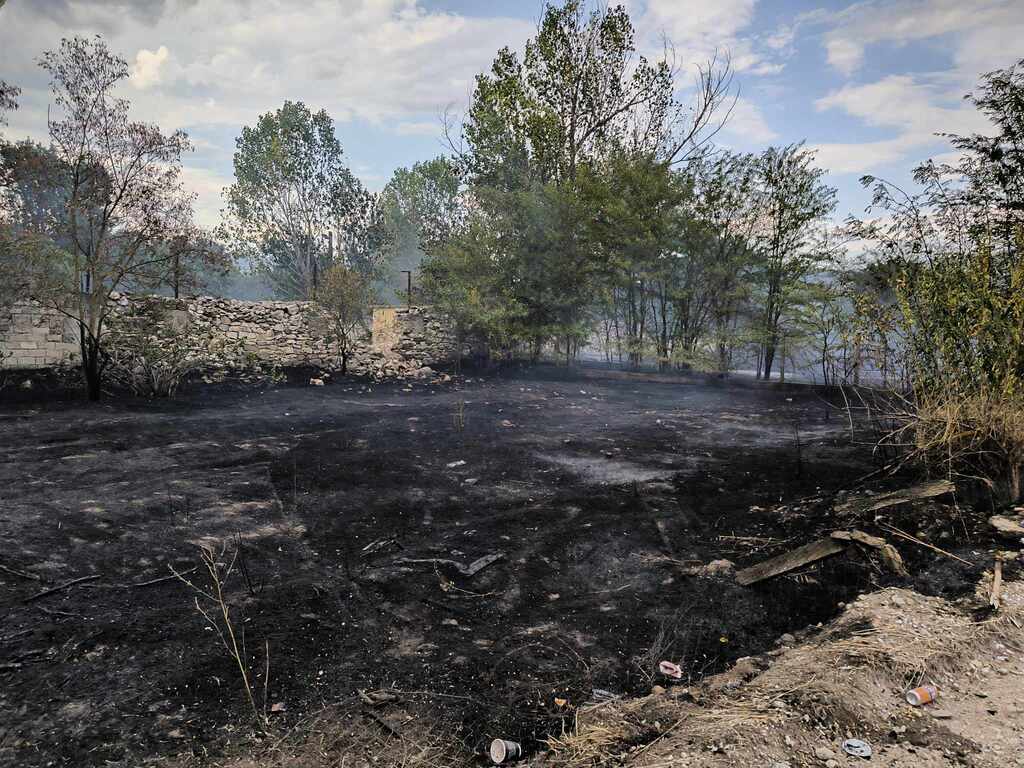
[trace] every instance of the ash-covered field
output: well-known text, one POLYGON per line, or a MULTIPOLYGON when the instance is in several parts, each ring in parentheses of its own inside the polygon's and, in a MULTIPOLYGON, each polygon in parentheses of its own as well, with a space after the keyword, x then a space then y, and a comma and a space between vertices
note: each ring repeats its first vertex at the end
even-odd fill
POLYGON ((196 607, 196 591, 173 576, 172 568, 198 588, 209 589, 199 557, 204 544, 236 567, 225 590, 260 708, 265 691, 272 724, 280 729, 357 691, 390 688, 437 697, 450 711, 456 737, 470 748, 506 731, 525 741, 544 736, 595 690, 633 694, 651 689, 659 659, 675 659, 693 679, 772 646, 780 634, 834 616, 838 604, 879 578, 863 560, 836 558, 816 569, 744 589, 725 574, 690 575, 693 568, 723 558, 742 566, 802 543, 823 525, 816 512, 831 495, 872 470, 869 452, 850 443, 845 417, 813 389, 730 385, 706 380, 538 368, 526 372, 412 385, 345 381, 322 387, 295 385, 263 390, 233 386, 199 388, 172 401, 24 402, 0 406, 0 707, 0 762, 14 766, 136 764, 148 757, 186 752, 217 755, 249 730, 250 715, 238 668, 196 607), (768 513, 770 507, 799 500, 786 517, 768 513))

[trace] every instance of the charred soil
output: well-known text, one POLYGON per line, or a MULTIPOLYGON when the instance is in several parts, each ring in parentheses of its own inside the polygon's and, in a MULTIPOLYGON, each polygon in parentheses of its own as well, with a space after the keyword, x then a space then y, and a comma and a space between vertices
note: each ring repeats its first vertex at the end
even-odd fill
MULTIPOLYGON (((237 668, 195 607, 193 590, 172 576, 197 567, 204 544, 238 559, 228 596, 260 705, 273 706, 272 729, 281 731, 362 689, 416 692, 443 709, 452 726, 447 736, 468 754, 495 736, 511 735, 533 749, 549 734, 558 733, 595 689, 624 694, 649 693, 661 658, 676 660, 692 681, 772 648, 780 635, 828 620, 860 592, 896 581, 867 559, 850 553, 752 587, 737 586, 725 565, 694 577, 691 568, 722 559, 741 567, 799 545, 838 526, 831 512, 835 495, 874 470, 869 450, 851 441, 845 417, 815 389, 718 384, 696 378, 628 377, 539 369, 442 383, 378 384, 345 379, 321 388, 295 384, 265 389, 227 385, 200 387, 173 401, 45 402, 24 397, 0 407, 0 611, 0 763, 16 765, 132 765, 169 755, 222 756, 249 742, 253 729, 237 668)), ((918 589, 953 596, 973 587, 970 569, 988 557, 978 539, 961 545, 967 524, 953 513, 920 522, 910 510, 891 524, 941 537, 972 567, 923 551, 904 552, 918 589)))

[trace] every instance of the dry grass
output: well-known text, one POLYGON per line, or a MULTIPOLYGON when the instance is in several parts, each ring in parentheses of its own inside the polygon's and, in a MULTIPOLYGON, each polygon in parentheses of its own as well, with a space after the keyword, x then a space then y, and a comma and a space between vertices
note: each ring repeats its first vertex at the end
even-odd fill
POLYGON ((366 706, 357 696, 326 708, 296 723, 284 733, 266 741, 262 749, 217 763, 220 768, 411 768, 467 768, 480 762, 455 736, 455 724, 446 721, 442 709, 418 697, 403 696, 397 704, 379 707, 366 706))
POLYGON ((1016 502, 1021 496, 1021 466, 1024 462, 1024 403, 1019 396, 984 392, 968 395, 947 394, 922 396, 913 401, 901 398, 888 397, 888 409, 883 409, 882 418, 895 426, 879 440, 880 447, 894 448, 906 458, 947 476, 979 479, 1005 493, 1008 501, 1016 502))

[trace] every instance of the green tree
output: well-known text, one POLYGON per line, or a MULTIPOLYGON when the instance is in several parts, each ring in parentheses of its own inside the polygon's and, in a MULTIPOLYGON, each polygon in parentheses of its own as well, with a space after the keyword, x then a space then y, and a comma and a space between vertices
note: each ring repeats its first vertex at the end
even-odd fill
POLYGON ((669 164, 650 155, 639 156, 617 151, 598 171, 588 171, 581 185, 584 206, 591 214, 587 243, 602 254, 597 266, 602 272, 587 276, 590 281, 607 279, 612 287, 612 296, 623 325, 629 359, 634 366, 641 363, 648 338, 653 340, 656 354, 663 367, 668 364, 673 340, 676 336, 673 315, 676 301, 686 301, 680 289, 687 267, 683 241, 686 229, 684 203, 688 202, 691 189, 685 176, 672 171, 669 164))
MULTIPOLYGON (((1021 130, 1024 124, 1024 61, 985 75, 971 100, 990 121, 994 130, 990 135, 949 136, 962 155, 955 164, 927 162, 915 169, 916 190, 908 191, 871 176, 861 181, 873 189, 873 207, 885 214, 875 219, 851 222, 853 234, 871 243, 872 271, 883 279, 897 306, 892 334, 903 343, 907 391, 901 393, 905 409, 898 415, 902 426, 890 440, 900 446, 913 443, 916 456, 929 466, 955 474, 985 477, 1005 487, 1010 501, 1017 501, 1021 494, 1024 438, 1024 210, 1021 130)), ((859 319, 874 321, 874 316, 862 311, 859 319)))
MULTIPOLYGON (((602 281, 614 273, 604 263, 613 251, 609 228, 602 228, 608 247, 597 244, 588 194, 596 192, 594 182, 619 156, 630 155, 639 166, 672 165, 699 149, 730 89, 727 61, 700 70, 697 103, 684 105, 674 100, 674 69, 666 59, 652 64, 636 52, 632 22, 623 6, 591 10, 577 0, 545 5, 536 37, 527 42, 523 57, 507 48, 499 51, 489 73, 479 75, 462 132, 466 147, 454 146, 467 186, 467 205, 473 209, 476 228, 453 249, 444 249, 433 261, 496 243, 501 247, 478 255, 476 265, 490 264, 487 295, 496 280, 500 288, 494 295, 511 297, 514 308, 506 319, 515 318, 505 337, 514 346, 526 347, 534 357, 548 340, 559 339, 569 351, 589 334, 595 297, 614 295, 602 281)), ((649 296, 634 291, 633 336, 649 309, 649 296)), ((439 262, 432 274, 482 275, 481 269, 447 270, 439 262)), ((637 217, 622 215, 635 226, 637 217)))
POLYGON ((791 307, 804 278, 825 266, 831 255, 824 228, 825 221, 836 207, 836 191, 822 182, 826 172, 814 165, 814 153, 796 144, 781 148, 770 147, 757 159, 755 176, 757 213, 754 235, 754 246, 758 256, 756 277, 761 294, 760 326, 761 342, 760 370, 764 378, 770 378, 783 330, 782 317, 791 307))
POLYGON ((280 109, 261 115, 254 127, 244 127, 234 154, 235 182, 226 189, 226 208, 222 234, 239 255, 270 276, 282 296, 308 298, 314 295, 322 272, 333 262, 335 234, 339 227, 348 236, 348 228, 360 226, 370 203, 360 184, 345 165, 342 148, 334 132, 333 122, 325 110, 314 113, 302 102, 286 101, 280 109))
POLYGON ((100 37, 91 40, 76 38, 63 40, 58 50, 43 54, 40 65, 50 74, 54 108, 48 124, 55 164, 64 174, 65 215, 54 223, 46 238, 40 238, 22 252, 27 264, 29 296, 74 321, 79 331, 81 367, 90 399, 99 399, 108 357, 103 347, 108 317, 114 309, 113 294, 129 286, 157 285, 166 278, 168 255, 162 245, 192 229, 192 198, 181 187, 181 154, 191 147, 183 131, 166 134, 154 125, 129 120, 129 101, 113 96, 117 86, 130 75, 127 61, 111 53, 100 37))
MULTIPOLYGON (((19 208, 19 199, 13 187, 9 166, 5 155, 4 162, 0 167, 0 273, 6 277, 0 281, 0 312, 4 311, 18 296, 20 280, 14 238, 15 216, 19 208)), ((17 100, 20 90, 0 79, 0 127, 6 126, 6 112, 17 109, 17 100)), ((0 133, 0 149, 6 155, 9 145, 0 133)))
POLYGON ((732 356, 739 339, 739 323, 741 312, 751 296, 751 271, 754 260, 753 239, 757 208, 754 195, 756 157, 749 154, 719 153, 713 157, 700 158, 690 166, 695 190, 692 211, 692 233, 689 246, 698 265, 704 301, 707 308, 710 342, 715 351, 717 370, 725 374, 732 366, 732 356))
POLYGON ((343 375, 347 373, 349 363, 359 338, 369 328, 367 323, 374 297, 371 281, 367 276, 342 264, 335 264, 328 269, 317 288, 315 299, 325 321, 325 340, 339 351, 340 370, 343 375))
POLYGON ((417 272, 427 253, 436 253, 460 226, 465 217, 460 176, 456 164, 444 156, 415 164, 410 168, 398 168, 380 195, 386 227, 393 239, 393 255, 388 278, 391 286, 386 292, 386 299, 396 300, 406 292, 406 282, 393 279, 402 271, 417 272))

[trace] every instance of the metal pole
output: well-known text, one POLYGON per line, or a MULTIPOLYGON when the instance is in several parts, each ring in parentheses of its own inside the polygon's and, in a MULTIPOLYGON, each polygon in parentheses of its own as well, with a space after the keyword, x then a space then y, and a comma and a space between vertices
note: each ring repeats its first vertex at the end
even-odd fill
POLYGON ((407 274, 407 307, 411 310, 411 280, 412 274, 411 270, 401 270, 401 273, 407 274))

